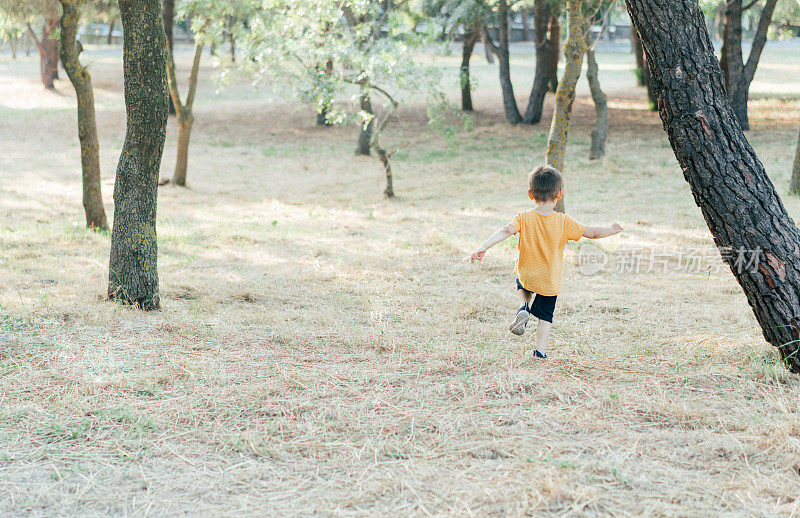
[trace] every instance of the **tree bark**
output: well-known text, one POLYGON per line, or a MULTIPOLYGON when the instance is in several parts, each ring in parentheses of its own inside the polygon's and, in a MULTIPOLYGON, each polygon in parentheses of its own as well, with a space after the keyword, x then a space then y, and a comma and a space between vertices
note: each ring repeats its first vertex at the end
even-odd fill
POLYGON ((59 20, 55 4, 48 3, 48 8, 44 24, 42 29, 41 38, 37 37, 29 23, 27 26, 28 32, 36 47, 40 54, 40 74, 42 83, 45 88, 51 90, 55 89, 54 81, 58 78, 59 42, 54 33, 58 26, 59 20))
POLYGON ((549 81, 549 92, 556 93, 559 81, 558 70, 558 65, 560 57, 561 45, 560 7, 558 3, 551 6, 551 12, 548 24, 548 36, 545 47, 545 53, 546 59, 545 64, 549 81))
POLYGON ((645 86, 647 90, 649 108, 652 112, 658 110, 654 91, 651 84, 649 70, 645 56, 645 52, 640 39, 638 32, 635 27, 631 27, 631 44, 633 48, 636 60, 636 68, 637 84, 640 86, 645 86))
POLYGON ((798 140, 796 150, 791 177, 790 184, 790 193, 796 195, 800 195, 800 131, 798 135, 798 140))
POLYGON ((544 100, 547 92, 551 90, 551 86, 558 83, 557 71, 560 45, 560 27, 557 15, 553 14, 553 4, 547 0, 536 0, 534 7, 534 18, 536 57, 536 65, 534 81, 523 121, 527 124, 537 124, 541 119, 544 100))
POLYGON ((589 158, 593 160, 601 158, 604 154, 609 123, 608 116, 607 96, 602 89, 599 80, 599 68, 596 60, 594 48, 589 48, 586 53, 587 59, 587 77, 593 101, 595 105, 596 115, 595 125, 591 134, 591 143, 590 147, 589 158))
POLYGON ((159 0, 120 0, 120 9, 124 35, 123 47, 124 88, 127 119, 127 131, 117 170, 114 194, 115 209, 111 242, 108 294, 110 299, 116 299, 148 310, 160 308, 157 259, 156 206, 160 164, 164 146, 169 101, 166 65, 166 40, 159 0))
POLYGON ((480 35, 486 61, 490 64, 494 64, 494 57, 488 42, 487 40, 489 36, 486 31, 481 31, 481 35, 480 35))
POLYGON ((115 19, 112 18, 109 23, 109 27, 107 35, 107 43, 109 46, 112 42, 113 36, 113 31, 115 27, 115 19))
POLYGON ((172 53, 167 46, 167 74, 170 96, 173 105, 176 109, 179 129, 176 164, 171 182, 176 185, 182 187, 186 185, 188 166, 188 152, 192 126, 194 121, 193 112, 193 104, 196 92, 203 45, 198 43, 195 48, 194 57, 190 74, 188 91, 185 103, 181 100, 176 77, 174 58, 172 53))
MULTIPOLYGON (((167 46, 170 52, 174 52, 173 36, 173 32, 175 11, 174 6, 175 0, 163 0, 161 12, 163 20, 164 27, 167 44, 167 46)), ((176 109, 170 97, 170 99, 168 111, 169 115, 176 115, 176 109)))
POLYGON ((395 194, 393 188, 393 179, 390 161, 387 152, 383 148, 378 145, 375 145, 376 152, 384 168, 386 183, 384 194, 387 198, 394 198, 395 194))
POLYGON ((523 7, 520 11, 522 23, 523 33, 523 41, 531 41, 531 36, 529 24, 529 10, 527 7, 523 7))
MULTIPOLYGON (((316 124, 319 126, 331 126, 332 124, 328 119, 328 108, 332 100, 329 98, 325 100, 325 105, 317 112, 316 117, 316 124)), ((328 59, 325 64, 324 73, 327 76, 331 76, 333 73, 333 59, 328 59)))
POLYGON ((59 0, 62 6, 61 27, 60 35, 61 61, 76 92, 78 119, 78 134, 81 152, 83 202, 87 228, 107 230, 108 224, 102 199, 99 154, 99 146, 96 122, 93 89, 89 72, 80 62, 79 57, 83 47, 76 40, 79 18, 78 6, 74 0, 59 0))
POLYGON ((364 90, 360 97, 360 110, 372 117, 367 124, 361 124, 357 143, 357 147, 355 151, 356 155, 368 156, 371 154, 370 150, 370 146, 372 138, 374 122, 374 113, 372 108, 370 94, 368 90, 364 90))
POLYGON ((12 59, 16 60, 17 56, 17 53, 18 39, 15 37, 9 41, 9 44, 12 56, 12 59))
POLYGON ((768 342, 777 348, 789 369, 800 373, 800 233, 736 120, 736 114, 725 98, 724 78, 708 34, 703 15, 696 0, 626 0, 627 9, 642 38, 659 104, 660 116, 675 154, 717 246, 743 290, 768 342), (749 252, 750 264, 742 264, 739 253, 749 252), (669 19, 670 23, 656 23, 652 21, 669 19))
POLYGON ((510 66, 508 8, 507 0, 499 0, 498 6, 499 28, 499 42, 495 44, 488 33, 488 28, 484 27, 484 31, 486 34, 486 42, 493 53, 497 56, 499 65, 499 78, 501 87, 505 117, 508 122, 512 124, 518 124, 522 122, 522 117, 519 111, 514 94, 510 73, 510 66))
MULTIPOLYGON (((565 61, 565 71, 559 83, 556 95, 555 109, 552 120, 548 140, 546 162, 563 173, 565 154, 573 105, 576 95, 576 85, 581 73, 585 44, 583 29, 582 0, 567 0, 568 39, 564 49, 565 61)), ((554 209, 560 212, 564 212, 565 206, 563 195, 554 209)))
POLYGON ((778 0, 767 0, 759 18, 759 24, 752 43, 751 50, 746 63, 743 59, 742 44, 742 0, 731 0, 726 3, 724 36, 721 63, 724 73, 727 95, 739 123, 743 130, 749 129, 748 111, 749 89, 754 76, 767 38, 767 33, 778 0))
POLYGON ((464 36, 462 51, 461 72, 460 76, 461 96, 461 107, 462 111, 473 111, 473 106, 471 94, 470 63, 472 54, 481 29, 479 23, 472 23, 467 26, 467 30, 464 36))

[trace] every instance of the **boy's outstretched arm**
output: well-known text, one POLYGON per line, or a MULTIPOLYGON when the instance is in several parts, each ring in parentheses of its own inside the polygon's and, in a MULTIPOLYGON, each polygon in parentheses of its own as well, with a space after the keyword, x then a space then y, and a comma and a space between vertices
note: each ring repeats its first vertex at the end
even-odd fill
POLYGON ((614 223, 613 225, 606 227, 586 227, 586 228, 582 236, 591 239, 597 239, 611 236, 616 234, 622 231, 622 227, 618 223, 614 223))
POLYGON ((507 224, 494 233, 483 245, 471 254, 471 261, 473 262, 482 260, 487 250, 493 246, 513 235, 517 232, 511 224, 507 224))

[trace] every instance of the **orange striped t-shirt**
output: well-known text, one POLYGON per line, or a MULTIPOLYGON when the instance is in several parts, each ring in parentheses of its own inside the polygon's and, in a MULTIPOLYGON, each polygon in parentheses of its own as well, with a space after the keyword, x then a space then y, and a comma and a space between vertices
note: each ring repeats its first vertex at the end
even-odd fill
POLYGON ((543 215, 534 209, 530 209, 517 214, 510 223, 519 235, 519 253, 515 268, 515 272, 525 290, 547 296, 559 295, 562 286, 563 258, 564 248, 568 240, 580 240, 586 227, 568 215, 559 212, 543 215))

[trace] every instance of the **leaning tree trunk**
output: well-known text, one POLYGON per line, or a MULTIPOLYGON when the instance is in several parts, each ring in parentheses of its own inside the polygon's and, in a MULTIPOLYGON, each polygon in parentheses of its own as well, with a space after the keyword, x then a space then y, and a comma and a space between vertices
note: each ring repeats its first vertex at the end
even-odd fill
POLYGON ((113 39, 113 32, 115 25, 115 19, 112 18, 109 23, 109 26, 107 36, 107 44, 109 45, 112 43, 113 39))
POLYGON ((461 107, 462 111, 473 111, 473 106, 471 94, 472 87, 470 76, 470 65, 471 57, 481 29, 479 24, 471 23, 468 27, 463 40, 460 80, 461 92, 461 107))
MULTIPOLYGON (((174 52, 173 31, 175 12, 175 0, 163 0, 161 13, 162 15, 166 38, 168 48, 170 52, 174 52)), ((170 97, 170 101, 168 111, 169 115, 174 115, 177 113, 175 107, 170 97)))
POLYGON ((696 0, 626 0, 628 11, 642 38, 659 104, 661 118, 673 149, 716 244, 743 289, 768 342, 779 349, 781 356, 791 371, 800 373, 800 232, 786 210, 774 187, 737 122, 735 112, 727 101, 723 76, 707 31, 704 18, 696 0), (669 24, 653 23, 665 19, 671 20, 669 24))
POLYGON ((124 38, 123 45, 124 88, 127 118, 127 131, 117 170, 114 194, 115 209, 111 242, 108 294, 109 298, 135 305, 143 309, 156 309, 160 306, 157 260, 156 207, 160 164, 164 146, 169 100, 166 65, 166 40, 159 0, 120 0, 120 7, 124 38))
POLYGON ((537 0, 534 7, 534 19, 536 55, 536 65, 534 81, 523 122, 527 124, 537 124, 541 119, 544 101, 547 92, 551 90, 551 85, 558 82, 557 72, 558 58, 560 46, 560 28, 557 16, 553 15, 554 6, 547 0, 537 0))
POLYGON ((179 129, 176 164, 171 182, 178 186, 185 186, 186 182, 188 166, 188 155, 191 131, 194 120, 193 113, 193 107, 198 81, 199 68, 204 44, 196 44, 195 52, 189 79, 189 88, 185 102, 181 101, 175 70, 175 65, 172 53, 167 46, 167 73, 170 95, 173 105, 176 109, 179 129))
POLYGON ((791 177, 790 184, 790 193, 796 195, 800 195, 800 133, 799 131, 798 139, 791 177))
POLYGON ((604 154, 609 123, 608 116, 607 96, 602 89, 599 80, 599 68, 596 60, 594 47, 588 49, 586 53, 587 59, 587 77, 590 88, 592 98, 595 105, 596 115, 595 125, 591 134, 591 142, 589 156, 592 160, 601 158, 604 154))
POLYGON ((359 133, 355 155, 368 156, 371 154, 370 145, 372 138, 374 122, 374 113, 372 108, 370 94, 368 90, 364 90, 360 97, 360 110, 370 117, 369 121, 365 123, 361 123, 359 133))
POLYGON ((498 9, 499 25, 499 42, 495 45, 488 33, 488 28, 484 27, 484 31, 486 34, 486 41, 493 53, 497 56, 499 64, 499 79, 501 87, 505 117, 508 122, 512 124, 518 124, 522 122, 522 117, 519 111, 514 94, 510 73, 509 31, 508 14, 508 6, 506 0, 500 0, 498 9))
POLYGON ((724 38, 721 62, 724 73, 727 95, 739 123, 743 130, 749 129, 748 109, 749 91, 753 79, 764 47, 767 39, 767 33, 778 0, 767 0, 759 18, 759 24, 753 39, 751 50, 746 63, 743 59, 742 44, 742 0, 731 0, 726 4, 724 38))
POLYGON ((74 0, 59 0, 62 6, 60 43, 61 53, 61 61, 76 92, 78 119, 78 135, 80 143, 82 172, 83 202, 87 228, 107 230, 108 225, 102 199, 98 140, 93 91, 90 73, 80 62, 79 57, 83 47, 76 40, 79 18, 78 6, 74 0))
MULTIPOLYGON (((567 143, 572 109, 576 95, 576 85, 581 73, 585 44, 583 29, 582 0, 568 0, 567 5, 568 29, 568 39, 564 49, 565 63, 565 72, 559 83, 556 95, 555 109, 552 119, 548 140, 546 162, 563 173, 565 152, 567 143)), ((564 212, 565 207, 563 195, 554 208, 558 211, 564 212)))
POLYGON ((642 44, 638 33, 634 26, 631 29, 631 43, 635 55, 636 63, 636 67, 637 85, 646 87, 647 91, 649 108, 652 112, 658 110, 654 91, 651 84, 649 71, 642 44))

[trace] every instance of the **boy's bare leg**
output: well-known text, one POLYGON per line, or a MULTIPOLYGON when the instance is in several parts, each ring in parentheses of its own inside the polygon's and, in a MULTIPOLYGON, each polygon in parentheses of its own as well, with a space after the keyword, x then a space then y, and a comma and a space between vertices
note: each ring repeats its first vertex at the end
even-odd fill
POLYGON ((529 307, 532 299, 532 293, 525 290, 517 290, 519 294, 523 304, 529 307))
POLYGON ((536 332, 536 350, 544 354, 546 353, 546 348, 549 338, 552 326, 552 323, 539 319, 536 332))

